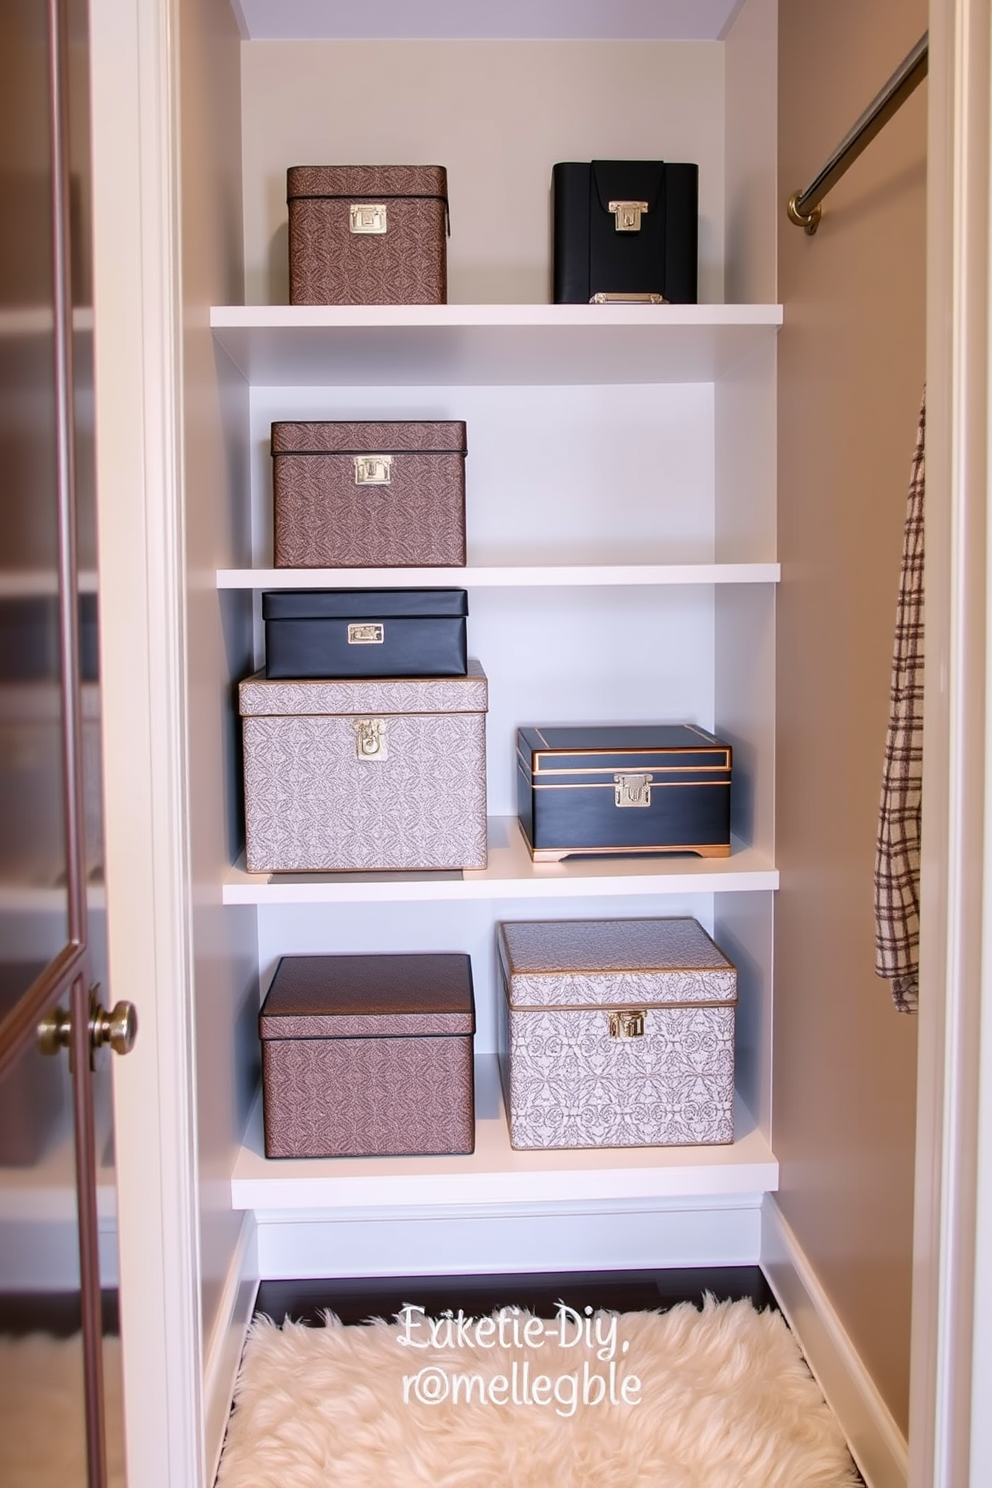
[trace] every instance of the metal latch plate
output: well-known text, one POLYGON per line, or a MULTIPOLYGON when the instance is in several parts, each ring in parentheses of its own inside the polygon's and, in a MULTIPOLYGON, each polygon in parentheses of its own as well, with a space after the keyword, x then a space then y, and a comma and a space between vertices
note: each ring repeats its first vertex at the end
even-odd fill
POLYGON ((621 232, 640 232, 642 215, 648 212, 649 207, 647 202, 626 200, 614 200, 609 202, 608 207, 609 211, 614 214, 616 231, 621 232))
POLYGON ((619 292, 615 293, 607 292, 598 292, 590 298, 589 304, 641 304, 664 305, 670 303, 660 294, 651 292, 635 293, 619 292))
POLYGON ((356 754, 358 759, 373 762, 383 761, 388 758, 385 720, 380 718, 356 718, 354 722, 356 741, 356 754))
POLYGON ((646 1011, 642 1009, 632 1009, 609 1012, 609 1035, 611 1039, 620 1040, 627 1040, 643 1037, 645 1030, 646 1011))
POLYGON ((629 772, 614 774, 615 790, 615 805, 620 808, 640 807, 645 808, 650 806, 652 775, 629 772))
POLYGON ((384 625, 380 623, 354 623, 348 625, 347 632, 348 644, 382 644, 384 640, 384 625))
POLYGON ((369 485, 389 485, 391 481, 392 455, 355 455, 354 460, 355 484, 360 486, 369 485))
POLYGON ((358 203, 350 205, 350 233, 362 235, 382 235, 387 233, 387 207, 385 203, 379 204, 358 203))

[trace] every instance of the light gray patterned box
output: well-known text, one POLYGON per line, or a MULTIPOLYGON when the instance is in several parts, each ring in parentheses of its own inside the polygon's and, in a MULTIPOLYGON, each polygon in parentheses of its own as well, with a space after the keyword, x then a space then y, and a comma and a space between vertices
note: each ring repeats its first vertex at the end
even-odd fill
POLYGON ((321 681, 268 681, 261 672, 239 684, 243 732, 247 869, 251 872, 304 872, 479 869, 487 864, 485 726, 488 682, 478 662, 470 660, 466 677, 321 681))
POLYGON ((502 994, 500 1001, 500 1065, 513 1148, 575 1148, 716 1144, 733 1142, 734 1042, 737 970, 693 918, 501 923, 498 927, 498 955, 502 994))

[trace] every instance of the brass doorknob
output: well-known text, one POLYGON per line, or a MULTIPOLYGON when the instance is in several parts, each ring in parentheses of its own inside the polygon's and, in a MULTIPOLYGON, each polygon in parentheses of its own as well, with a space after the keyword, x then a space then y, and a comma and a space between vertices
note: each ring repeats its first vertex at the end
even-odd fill
POLYGON ((71 1018, 68 1011, 58 1008, 45 1016, 38 1026, 38 1044, 41 1054, 52 1056, 69 1047, 71 1032, 71 1018))
POLYGON ((128 1001, 118 1001, 108 1013, 98 1002, 91 1009, 90 1027, 92 1048, 97 1049, 108 1043, 115 1054, 126 1055, 133 1049, 137 1034, 138 1024, 137 1012, 134 1004, 128 1001))
MULTIPOLYGON (((125 1055, 133 1049, 139 1027, 136 1007, 130 1001, 120 1001, 108 1012, 99 1001, 98 989, 94 987, 90 996, 89 1023, 91 1064, 93 1052, 108 1044, 115 1053, 125 1055)), ((42 1020, 38 1027, 38 1045, 43 1054, 54 1055, 71 1045, 71 1014, 68 1010, 56 1009, 42 1020)))

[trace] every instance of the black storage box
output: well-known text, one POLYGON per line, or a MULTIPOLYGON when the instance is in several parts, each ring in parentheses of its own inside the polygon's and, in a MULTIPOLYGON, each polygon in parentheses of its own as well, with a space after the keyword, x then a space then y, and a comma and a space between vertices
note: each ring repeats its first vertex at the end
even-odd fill
POLYGON ((466 628, 467 594, 465 590, 309 590, 266 592, 261 596, 266 648, 266 678, 271 679, 307 679, 465 676, 467 672, 466 628))
POLYGON ((553 299, 555 303, 588 303, 598 297, 647 300, 660 298, 669 303, 697 303, 698 215, 698 165, 645 160, 560 163, 553 166, 553 299))
POLYGON ((524 728, 517 731, 517 783, 519 820, 535 861, 555 861, 572 854, 608 854, 660 852, 692 852, 705 857, 722 857, 730 854, 730 801, 732 748, 695 725, 604 726, 524 728))

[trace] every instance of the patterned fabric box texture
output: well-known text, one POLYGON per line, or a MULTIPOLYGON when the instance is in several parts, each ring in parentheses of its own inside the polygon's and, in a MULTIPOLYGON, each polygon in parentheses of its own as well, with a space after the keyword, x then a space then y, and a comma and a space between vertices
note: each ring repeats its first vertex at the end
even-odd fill
POLYGON ((487 866, 485 730, 488 682, 478 662, 471 659, 465 678, 371 679, 356 681, 267 681, 261 672, 241 683, 247 866, 249 872, 309 872, 473 869, 487 866))
POLYGON ((267 1157, 332 1157, 470 1153, 474 1148, 474 1000, 470 957, 447 954, 283 956, 258 1017, 262 1048, 265 1148, 267 1157))
POLYGON ((498 925, 500 980, 500 1063, 513 1148, 576 1148, 716 1144, 733 1142, 734 1052, 736 969, 693 918, 604 921, 511 922, 498 925))
POLYGON ((466 559, 465 516, 466 425, 460 421, 383 421, 276 422, 271 429, 274 512, 274 561, 276 567, 359 567, 464 566, 466 559))
POLYGON ((289 168, 287 176, 291 305, 437 304, 446 302, 447 181, 445 168, 436 166, 305 166, 289 168))

